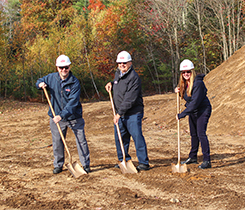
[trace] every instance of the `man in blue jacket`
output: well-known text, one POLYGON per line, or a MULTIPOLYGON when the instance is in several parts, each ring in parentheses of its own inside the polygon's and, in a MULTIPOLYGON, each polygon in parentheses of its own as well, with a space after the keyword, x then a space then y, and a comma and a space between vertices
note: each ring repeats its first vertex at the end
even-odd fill
POLYGON ((56 60, 56 67, 58 72, 51 73, 37 80, 36 86, 39 90, 45 87, 50 91, 51 97, 51 103, 54 109, 56 117, 53 117, 51 110, 49 108, 48 114, 50 117, 50 127, 53 141, 54 167, 53 173, 56 174, 62 172, 64 161, 64 146, 57 127, 56 124, 58 122, 65 137, 67 132, 67 128, 70 127, 75 135, 77 148, 80 161, 83 166, 84 170, 88 173, 90 172, 90 155, 88 146, 84 130, 84 124, 85 124, 82 113, 82 108, 81 104, 79 100, 81 91, 80 84, 77 78, 72 74, 70 65, 71 63, 69 57, 65 55, 60 55, 56 60))
MULTIPOLYGON (((116 114, 114 117, 114 125, 118 124, 120 129, 125 151, 126 161, 132 159, 128 153, 130 141, 131 135, 135 144, 137 157, 140 164, 137 167, 138 170, 149 170, 149 161, 147 152, 147 148, 144 137, 142 133, 142 121, 144 109, 143 100, 141 90, 141 81, 138 75, 133 68, 131 55, 127 51, 123 51, 118 54, 116 62, 118 63, 118 67, 116 71, 114 81, 107 83, 105 87, 108 92, 113 90, 113 98, 115 106, 116 114)), ((123 161, 123 157, 117 133, 116 126, 114 126, 115 138, 117 153, 119 161, 123 161)), ((120 167, 117 164, 116 167, 120 167)))

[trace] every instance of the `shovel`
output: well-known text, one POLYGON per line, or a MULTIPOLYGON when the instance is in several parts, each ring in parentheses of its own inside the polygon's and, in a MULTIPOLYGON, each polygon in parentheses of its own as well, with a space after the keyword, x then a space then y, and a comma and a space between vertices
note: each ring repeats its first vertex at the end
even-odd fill
MULTIPOLYGON (((186 164, 182 164, 181 166, 180 161, 180 122, 178 119, 177 123, 178 135, 178 161, 177 165, 176 165, 172 163, 172 172, 174 173, 178 172, 179 173, 183 173, 187 172, 187 166, 186 164)), ((179 103, 179 93, 177 93, 177 113, 179 113, 180 106, 179 103)))
MULTIPOLYGON (((57 126, 62 140, 66 151, 68 155, 69 159, 69 163, 66 164, 66 166, 72 175, 76 178, 80 177, 82 175, 87 174, 85 170, 75 161, 76 162, 72 163, 72 158, 69 151, 65 141, 65 139, 61 129, 59 123, 56 123, 57 126)), ((45 87, 43 87, 44 92, 49 104, 51 110, 54 117, 56 116, 53 108, 48 95, 47 91, 45 87)))
MULTIPOLYGON (((118 136, 121 148, 121 149, 123 156, 123 161, 118 164, 123 174, 128 173, 137 173, 137 170, 133 164, 131 160, 130 160, 126 162, 125 152, 122 139, 121 134, 118 123, 117 122, 116 127, 118 136)), ((114 109, 114 104, 112 96, 111 91, 109 91, 109 94, 112 107, 114 117, 116 115, 115 108, 114 109)))

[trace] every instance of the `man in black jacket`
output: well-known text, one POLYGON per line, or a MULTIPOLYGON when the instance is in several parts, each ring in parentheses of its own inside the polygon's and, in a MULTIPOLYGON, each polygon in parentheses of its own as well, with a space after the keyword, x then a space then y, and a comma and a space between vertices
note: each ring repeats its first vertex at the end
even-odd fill
MULTIPOLYGON (((115 106, 116 114, 114 117, 114 124, 115 139, 118 157, 119 161, 123 161, 123 157, 115 125, 118 124, 120 129, 124 146, 126 158, 126 162, 132 158, 128 153, 130 142, 131 135, 135 144, 137 157, 140 164, 137 167, 138 170, 149 170, 149 161, 147 152, 147 148, 144 137, 142 133, 142 121, 144 109, 143 100, 141 92, 141 81, 138 75, 133 68, 131 55, 127 51, 123 51, 118 54, 116 62, 118 63, 118 67, 116 71, 114 81, 107 83, 105 87, 108 92, 113 90, 113 98, 115 106)), ((118 165, 115 166, 118 167, 118 165)))

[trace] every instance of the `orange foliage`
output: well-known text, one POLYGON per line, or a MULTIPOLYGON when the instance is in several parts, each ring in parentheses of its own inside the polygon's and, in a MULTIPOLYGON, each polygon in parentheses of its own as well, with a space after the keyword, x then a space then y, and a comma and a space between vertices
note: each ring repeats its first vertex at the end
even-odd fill
POLYGON ((98 15, 98 8, 104 8, 103 13, 103 17, 99 16, 99 21, 95 21, 94 26, 96 29, 96 41, 93 46, 91 55, 96 63, 96 67, 98 70, 98 76, 102 77, 106 75, 113 75, 116 67, 116 62, 115 62, 118 51, 124 50, 133 51, 132 42, 132 33, 135 33, 134 28, 137 23, 133 15, 127 13, 129 13, 126 5, 128 1, 122 1, 115 4, 111 5, 106 9, 104 5, 102 6, 100 1, 91 0, 89 7, 91 9, 91 13, 95 12, 95 16, 98 15))
POLYGON ((105 9, 105 5, 99 0, 89 0, 89 4, 88 9, 91 10, 95 10, 98 11, 96 10, 100 11, 104 9, 105 9))
POLYGON ((21 24, 23 31, 25 31, 27 37, 31 40, 33 40, 36 36, 38 33, 44 36, 49 33, 48 32, 53 23, 57 23, 61 25, 61 26, 65 26, 69 21, 73 15, 74 15, 75 11, 71 6, 72 6, 72 1, 70 0, 63 0, 60 4, 59 2, 55 0, 51 1, 35 0, 21 0, 21 13, 22 17, 21 20, 21 24))

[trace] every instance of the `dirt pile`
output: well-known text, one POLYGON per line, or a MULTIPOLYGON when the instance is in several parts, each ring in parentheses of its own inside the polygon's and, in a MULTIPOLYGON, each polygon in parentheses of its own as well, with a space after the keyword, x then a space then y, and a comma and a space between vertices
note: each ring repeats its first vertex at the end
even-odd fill
POLYGON ((205 78, 205 83, 208 89, 208 96, 211 102, 213 109, 212 115, 210 119, 209 127, 209 133, 243 135, 245 134, 245 125, 244 127, 245 117, 244 113, 245 107, 244 99, 245 95, 245 46, 240 49, 226 61, 221 65, 215 69, 210 72, 205 78))

